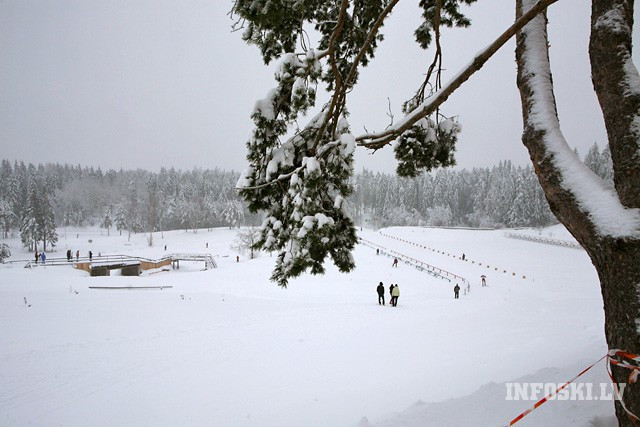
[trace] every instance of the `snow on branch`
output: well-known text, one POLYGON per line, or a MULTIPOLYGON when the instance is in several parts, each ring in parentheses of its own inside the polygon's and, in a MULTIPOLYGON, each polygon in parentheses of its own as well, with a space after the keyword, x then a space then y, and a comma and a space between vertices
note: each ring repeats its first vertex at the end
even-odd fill
MULTIPOLYGON (((629 209, 623 206, 615 190, 606 185, 604 181, 583 164, 567 143, 561 131, 556 108, 548 52, 548 43, 546 33, 546 17, 538 16, 522 29, 524 52, 522 56, 524 73, 522 79, 526 81, 530 91, 529 108, 525 126, 542 135, 542 143, 561 179, 561 187, 574 196, 580 208, 585 212, 600 235, 622 238, 640 236, 640 209, 629 209)), ((533 3, 533 0, 523 0, 523 10, 533 3)))

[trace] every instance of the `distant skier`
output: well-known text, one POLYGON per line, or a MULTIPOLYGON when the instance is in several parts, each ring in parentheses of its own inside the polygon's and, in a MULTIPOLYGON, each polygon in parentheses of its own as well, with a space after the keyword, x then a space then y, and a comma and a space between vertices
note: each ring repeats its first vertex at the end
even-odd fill
POLYGON ((396 258, 395 257, 392 265, 392 267, 396 267, 397 269, 398 265, 398 259, 396 258))
POLYGON ((378 299, 379 306, 380 305, 385 305, 385 300, 384 293, 385 291, 384 286, 382 282, 381 281, 377 287, 378 299))
POLYGON ((466 293, 470 293, 470 283, 467 283, 466 292, 466 293))
POLYGON ((72 253, 70 249, 68 249, 66 253, 68 263, 69 262, 70 262, 72 257, 72 253))
POLYGON ((379 250, 377 247, 376 251, 376 255, 379 255, 379 250))
POLYGON ((36 249, 35 254, 35 263, 37 264, 39 260, 40 256, 40 255, 36 249))
POLYGON ((459 294, 460 288, 458 284, 456 284, 454 288, 454 298, 457 299, 459 298, 459 294))
POLYGON ((93 255, 91 250, 90 252, 89 250, 89 260, 92 261, 92 255, 93 255))
POLYGON ((395 308, 397 305, 397 303, 399 295, 400 295, 399 286, 396 284, 393 289, 392 294, 392 304, 395 308))
POLYGON ((390 296, 390 304, 392 304, 393 300, 393 290, 394 286, 392 283, 389 288, 390 296))
POLYGON ((484 275, 481 276, 482 287, 488 286, 486 284, 486 276, 484 275))
POLYGON ((45 264, 46 258, 46 256, 44 252, 43 251, 40 255, 40 257, 42 264, 45 264))
POLYGON ((80 261, 79 260, 80 251, 78 249, 76 252, 76 261, 80 261))
POLYGON ((237 255, 236 258, 236 262, 239 263, 239 255, 237 255))
POLYGON ((464 252, 462 255, 462 259, 464 262, 466 258, 464 252))

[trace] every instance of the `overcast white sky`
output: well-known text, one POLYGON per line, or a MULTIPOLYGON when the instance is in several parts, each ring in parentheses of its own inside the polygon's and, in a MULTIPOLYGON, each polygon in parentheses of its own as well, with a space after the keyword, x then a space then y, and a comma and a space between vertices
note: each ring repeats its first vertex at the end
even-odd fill
MULTIPOLYGON (((250 115, 256 100, 263 97, 273 85, 272 68, 263 66, 257 47, 244 45, 239 33, 230 33, 229 0, 109 0, 0 0, 0 158, 37 163, 54 162, 109 168, 158 170, 161 166, 188 169, 195 167, 239 170, 246 168, 244 145, 251 131, 250 115)), ((449 99, 442 113, 458 116, 463 129, 458 145, 457 158, 460 167, 491 166, 506 158, 525 166, 529 157, 520 140, 522 125, 514 56, 513 40, 449 99)), ((560 118, 567 140, 583 154, 597 141, 602 147, 607 137, 591 84, 587 50, 591 2, 584 0, 560 0, 549 9, 551 54, 560 118)), ((413 41, 413 31, 418 24, 417 0, 403 0, 385 25, 385 39, 371 65, 362 71, 360 83, 349 98, 350 120, 354 133, 383 129, 388 123, 387 96, 398 120, 401 116, 400 106, 418 87, 433 53, 420 50, 413 41)), ((514 21, 514 0, 480 0, 467 11, 473 22, 472 27, 444 33, 445 82, 514 21)), ((355 167, 390 172, 396 170, 391 146, 373 155, 359 148, 355 167)))

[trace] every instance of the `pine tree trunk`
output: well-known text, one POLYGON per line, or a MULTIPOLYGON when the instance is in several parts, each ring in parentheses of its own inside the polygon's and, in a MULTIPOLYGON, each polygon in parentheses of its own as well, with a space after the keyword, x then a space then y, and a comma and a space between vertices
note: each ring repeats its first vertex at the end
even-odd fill
MULTIPOLYGON (((640 136, 637 129, 637 123, 640 111, 640 87, 634 84, 638 75, 637 71, 631 60, 633 16, 634 0, 593 0, 590 44, 589 49, 593 84, 603 113, 613 165, 615 188, 622 204, 629 208, 640 208, 640 136)), ((596 248, 587 248, 600 277, 605 311, 605 331, 609 348, 623 349, 635 354, 640 354, 640 301, 640 239, 614 240, 610 239, 596 248)), ((624 402, 628 409, 640 417, 640 384, 632 384, 625 389, 624 402)), ((620 404, 616 401, 616 414, 621 426, 634 425, 620 404)), ((629 370, 613 366, 612 370, 616 382, 628 383, 629 370)))
MULTIPOLYGON (((562 150, 569 149, 560 131, 555 104, 551 73, 548 61, 548 43, 546 33, 546 13, 526 26, 517 36, 516 58, 518 65, 518 86, 520 90, 524 122, 523 143, 527 147, 538 178, 553 213, 571 233, 587 252, 599 276, 605 315, 605 335, 609 349, 617 349, 640 355, 640 239, 634 237, 614 238, 599 231, 586 207, 578 202, 577 196, 565 179, 566 172, 557 160, 558 155, 565 161, 579 162, 579 159, 572 159, 562 150)), ((594 86, 601 102, 607 127, 610 146, 616 172, 616 192, 622 205, 628 208, 637 208, 639 203, 638 160, 629 151, 637 150, 638 136, 633 134, 633 119, 636 115, 638 103, 627 100, 629 93, 622 83, 624 77, 615 71, 623 58, 614 48, 622 43, 618 34, 613 37, 594 36, 597 18, 592 18, 595 22, 592 26, 591 55, 598 69, 593 71, 594 86)), ((624 391, 623 400, 628 409, 636 415, 640 415, 640 384, 630 384, 624 391)), ((623 7, 612 3, 631 3, 624 0, 593 0, 594 12, 604 16, 610 8, 623 7)), ((635 425, 619 403, 615 402, 616 415, 621 426, 635 425)), ((617 383, 627 383, 630 371, 612 365, 611 370, 617 383)), ((517 0, 517 16, 522 15, 523 5, 531 6, 533 0, 517 0)))
MULTIPOLYGON (((612 240, 594 247, 583 243, 596 268, 600 281, 604 304, 605 320, 605 334, 609 349, 620 349, 636 354, 640 354, 640 339, 638 319, 640 308, 638 293, 640 289, 640 241, 626 241, 612 240)), ((623 400, 628 409, 636 415, 640 415, 640 384, 629 384, 624 390, 623 400)), ((628 383, 630 370, 611 365, 612 373, 617 383, 628 383)), ((616 401, 615 405, 617 417, 621 426, 631 426, 635 425, 625 412, 620 403, 616 401)))

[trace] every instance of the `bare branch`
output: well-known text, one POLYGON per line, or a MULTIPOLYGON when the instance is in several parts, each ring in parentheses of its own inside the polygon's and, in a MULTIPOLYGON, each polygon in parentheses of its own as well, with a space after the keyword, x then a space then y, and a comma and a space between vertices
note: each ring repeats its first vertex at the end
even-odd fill
POLYGON ((234 17, 234 13, 236 9, 237 5, 237 0, 234 3, 234 4, 227 14, 230 18, 230 19, 236 21, 232 24, 231 29, 232 27, 232 32, 236 32, 244 28, 244 24, 247 21, 240 16, 236 18, 234 17))
POLYGON ((356 139, 358 145, 373 149, 379 149, 390 143, 421 119, 428 116, 438 109, 448 98, 456 90, 487 62, 496 52, 501 47, 521 29, 536 16, 558 0, 541 0, 528 11, 504 32, 491 44, 475 57, 471 63, 465 68, 441 90, 410 113, 394 127, 378 133, 360 135, 356 139))
POLYGON ((390 119, 390 123, 387 127, 387 129, 393 126, 394 116, 391 107, 390 97, 387 97, 388 103, 388 110, 387 115, 390 119))

